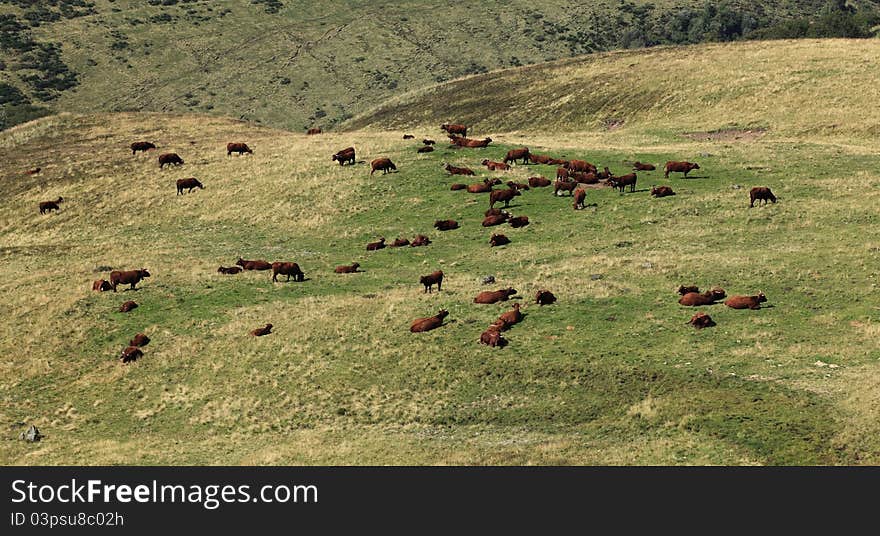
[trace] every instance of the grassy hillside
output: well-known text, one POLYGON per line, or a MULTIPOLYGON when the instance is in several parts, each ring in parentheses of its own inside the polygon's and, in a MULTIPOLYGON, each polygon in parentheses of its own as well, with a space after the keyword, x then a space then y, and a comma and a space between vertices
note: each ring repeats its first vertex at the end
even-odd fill
MULTIPOLYGON (((875 139, 832 140, 807 133, 795 137, 708 141, 663 134, 673 119, 657 117, 637 134, 597 133, 589 137, 511 134, 480 124, 496 141, 488 150, 452 150, 442 142, 434 153, 420 156, 400 132, 353 132, 309 137, 198 115, 106 114, 53 116, 0 133, 0 296, 7 309, 0 321, 0 417, 5 426, 0 463, 17 464, 880 464, 878 385, 880 373, 876 294, 880 152, 875 139), (690 180, 640 173, 637 193, 590 189, 587 211, 572 211, 570 201, 538 188, 516 198, 512 212, 532 218, 525 229, 480 227, 487 197, 449 191, 450 179, 440 168, 443 161, 474 167, 522 143, 558 156, 585 158, 623 174, 626 160, 694 159, 703 166, 690 180), (699 332, 684 323, 695 311, 676 304, 679 284, 720 285, 731 295, 765 291, 770 308, 740 312, 718 305, 705 308, 719 325, 699 332), (471 302, 488 274, 519 290, 526 318, 508 333, 509 347, 492 350, 476 343, 481 330, 510 304, 479 306, 471 302), (223 276, 215 270, 239 257, 298 261, 309 280, 274 285, 265 272, 223 276), (148 268, 154 274, 136 291, 93 293, 90 283, 112 269, 148 268), (341 168, 329 160, 333 151, 354 144, 361 160, 390 155, 400 172, 370 177, 365 163, 341 168), (187 160, 183 168, 159 171, 154 154, 132 156, 127 146, 137 139, 150 139, 187 160), (364 251, 367 241, 425 232, 434 241, 429 247, 364 251), (138 330, 153 338, 140 361, 123 367, 116 356, 138 330), (409 322, 443 308, 450 310, 447 326, 424 334, 409 334, 409 322), (780 203, 750 210, 746 192, 755 185, 771 186, 780 203), (417 278, 438 268, 447 273, 442 293, 423 294, 417 278), (23 425, 34 422, 47 437, 36 445, 15 440, 23 425), (197 176, 207 189, 176 197, 175 179, 197 176), (540 308, 529 299, 544 286, 560 297, 557 305, 540 308), (226 141, 249 142, 254 156, 226 157, 226 141), (679 195, 657 201, 645 191, 657 183, 671 184, 679 195), (435 218, 457 218, 463 228, 441 234, 430 227, 435 218), (39 216, 38 201, 64 196, 61 212, 39 216), (334 265, 360 261, 364 274, 334 275, 334 265), (508 234, 513 244, 491 249, 486 242, 492 231, 508 234), (247 337, 248 330, 272 322, 276 333, 260 338, 247 337), (126 315, 115 311, 129 298, 141 305, 126 315), (36 176, 21 172, 40 165, 36 176)), ((548 166, 517 166, 506 178, 553 174, 548 166)), ((434 127, 412 133, 442 139, 434 127)), ((812 85, 793 86, 797 100, 812 85)))
POLYGON ((473 125, 477 132, 491 131, 598 132, 613 129, 612 137, 643 132, 661 136, 729 128, 767 129, 769 137, 825 137, 875 139, 880 132, 880 110, 872 104, 880 100, 880 40, 799 40, 791 41, 732 43, 606 53, 479 75, 417 91, 392 100, 344 124, 348 129, 432 127, 451 120, 473 125))
POLYGON ((717 5, 696 0, 633 1, 604 0, 587 3, 570 0, 462 2, 414 0, 383 2, 356 0, 286 1, 208 0, 56 0, 35 3, 18 0, 1 0, 0 11, 0 125, 13 124, 25 117, 53 111, 91 112, 122 111, 195 112, 255 120, 295 131, 313 125, 331 127, 400 93, 473 73, 625 47, 734 38, 777 21, 817 12, 826 1, 762 2, 729 1, 717 5))

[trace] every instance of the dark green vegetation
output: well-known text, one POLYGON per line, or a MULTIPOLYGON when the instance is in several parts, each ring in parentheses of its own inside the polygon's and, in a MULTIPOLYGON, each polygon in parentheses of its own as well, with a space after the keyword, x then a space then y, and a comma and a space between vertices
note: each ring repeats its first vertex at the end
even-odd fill
POLYGON ((0 11, 0 83, 11 84, 22 93, 25 102, 0 104, 0 129, 45 114, 45 110, 83 112, 130 111, 198 112, 249 119, 297 131, 317 124, 326 130, 402 92, 468 75, 613 49, 755 38, 802 37, 861 37, 870 35, 877 22, 875 1, 850 2, 846 5, 825 0, 769 2, 677 0, 580 2, 573 0, 462 2, 413 0, 390 2, 330 0, 301 2, 258 0, 67 0, 33 1, 1 0, 0 11))

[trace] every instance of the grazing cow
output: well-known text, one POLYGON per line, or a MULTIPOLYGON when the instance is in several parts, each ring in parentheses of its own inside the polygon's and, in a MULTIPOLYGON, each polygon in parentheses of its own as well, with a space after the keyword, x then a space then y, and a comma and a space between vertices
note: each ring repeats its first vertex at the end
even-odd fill
POLYGON ((142 347, 147 345, 150 341, 149 337, 143 333, 137 333, 132 340, 129 341, 129 346, 138 347, 142 347))
POLYGON ((515 149, 508 151, 503 161, 506 165, 508 162, 512 162, 516 163, 516 161, 521 159, 523 164, 527 164, 529 160, 530 153, 527 147, 515 149))
POLYGON ((463 167, 456 167, 449 164, 445 164, 444 169, 451 175, 457 175, 474 176, 475 172, 469 168, 463 167))
POLYGON ((152 143, 148 142, 140 141, 142 142, 136 142, 132 143, 130 147, 134 156, 138 151, 145 152, 149 150, 156 149, 156 145, 152 143))
POLYGON ((277 283, 277 274, 286 275, 287 277, 286 281, 289 282, 292 275, 297 283, 304 281, 304 274, 297 263, 293 262, 272 262, 271 267, 273 272, 272 281, 277 283))
POLYGON ((509 219, 510 215, 505 212, 500 213, 502 214, 486 216, 482 222, 482 227, 487 227, 499 225, 505 223, 509 219))
POLYGON ((395 241, 390 244, 390 247, 399 247, 408 246, 410 245, 410 241, 406 238, 397 238, 395 241))
POLYGON ((354 147, 348 147, 344 149, 339 151, 332 156, 332 161, 338 161, 341 166, 347 163, 351 164, 355 164, 356 156, 354 147))
POLYGON ((318 127, 308 128, 306 135, 313 135, 320 134, 322 133, 322 129, 318 127))
POLYGON ((238 142, 231 142, 227 144, 227 156, 230 156, 234 152, 240 156, 245 153, 253 154, 253 150, 249 148, 246 143, 238 142))
POLYGON ((460 228, 459 227, 459 223, 454 220, 438 220, 434 222, 434 226, 437 230, 442 231, 446 231, 460 228))
POLYGON ((513 181, 509 181, 505 184, 510 188, 512 189, 523 190, 528 191, 530 188, 530 186, 526 184, 513 181))
POLYGON ((415 319, 411 324, 410 331, 414 333, 419 332, 423 332, 432 330, 442 326, 443 324, 443 320, 448 315, 448 311, 444 310, 440 310, 436 316, 415 319))
POLYGON ((700 169, 700 166, 696 163, 692 163, 685 161, 678 162, 676 161, 669 161, 665 163, 664 174, 665 178, 668 178, 670 172, 681 172, 684 174, 684 178, 687 178, 687 174, 694 169, 700 169))
POLYGON ((136 284, 143 279, 152 276, 146 269, 139 269, 141 270, 121 271, 112 271, 110 274, 110 283, 114 292, 116 292, 118 284, 131 284, 130 289, 134 290, 136 288, 136 284))
POLYGON ((426 153, 433 152, 434 150, 433 146, 428 145, 420 147, 417 151, 417 153, 426 153))
MULTIPOLYGON (((120 308, 120 312, 126 313, 138 307, 137 303, 133 301, 127 301, 122 304, 120 308)), ((135 346, 139 346, 141 345, 133 344, 131 345, 135 346)))
POLYGON ((408 134, 404 134, 403 137, 404 140, 410 139, 414 139, 415 137, 414 135, 408 134))
POLYGON ((687 323, 694 326, 697 329, 701 329, 709 327, 715 326, 716 324, 709 315, 703 312, 698 312, 692 316, 692 317, 687 323))
POLYGON ((596 173, 597 169, 596 166, 586 161, 580 160, 569 160, 563 167, 569 171, 591 172, 596 173))
POLYGON ((508 221, 511 227, 516 228, 520 228, 529 225, 529 218, 526 216, 516 216, 518 217, 511 217, 508 221))
POLYGON ((183 159, 175 153, 165 153, 158 156, 158 161, 161 169, 163 169, 165 165, 183 165, 184 163, 183 159))
POLYGON ((252 336, 262 336, 270 334, 274 324, 268 323, 264 327, 256 328, 248 333, 252 336))
POLYGON ((580 210, 584 208, 584 203, 586 196, 586 190, 579 188, 574 191, 574 201, 573 206, 575 210, 580 210))
POLYGON ((577 182, 571 181, 556 180, 554 184, 554 195, 557 195, 560 190, 568 191, 570 196, 573 195, 573 192, 578 184, 577 182))
POLYGON ((427 138, 422 140, 423 144, 427 146, 429 145, 433 145, 437 142, 434 141, 436 140, 428 139, 427 138))
POLYGON ((63 198, 60 197, 54 201, 45 201, 39 203, 39 210, 40 214, 44 214, 53 210, 60 211, 59 204, 63 202, 63 198))
POLYGON ((590 172, 571 172, 569 175, 571 179, 578 183, 585 184, 597 184, 599 181, 597 174, 590 172))
POLYGON ((484 179, 483 183, 479 183, 468 185, 466 189, 470 193, 485 193, 493 191, 493 186, 502 182, 497 179, 484 179))
POLYGON ((438 288, 438 292, 441 291, 442 280, 444 275, 442 271, 436 271, 430 274, 420 277, 420 282, 425 288, 424 292, 428 293, 432 293, 432 286, 436 284, 438 288))
POLYGON ((647 164, 636 161, 633 165, 633 171, 653 171, 657 168, 652 164, 647 164))
POLYGON ((492 234, 489 241, 491 247, 501 246, 509 244, 511 241, 509 238, 502 234, 492 234))
POLYGON ((466 190, 468 185, 460 183, 456 183, 451 185, 450 189, 451 191, 466 190))
POLYGON ((558 167, 557 170, 556 176, 557 180, 567 180, 569 177, 569 170, 564 167, 558 167))
POLYGON ((726 295, 722 289, 716 288, 701 294, 694 292, 685 293, 679 300, 679 304, 686 306, 705 306, 714 304, 717 301, 723 299, 726 295))
POLYGON ((524 316, 520 311, 520 303, 514 303, 512 309, 503 313, 499 317, 499 319, 509 326, 511 326, 517 323, 521 322, 524 316))
POLYGON ((264 260, 245 260, 240 257, 236 263, 236 265, 241 266, 245 270, 263 271, 268 270, 272 268, 272 264, 271 264, 264 260))
POLYGON ((95 291, 108 291, 113 288, 111 284, 107 281, 103 279, 94 280, 92 290, 95 291))
POLYGON ((371 161, 371 177, 376 170, 382 170, 384 174, 388 173, 390 169, 391 170, 396 171, 397 169, 394 163, 388 158, 379 158, 371 161))
POLYGON ((558 299, 548 290, 539 290, 535 296, 535 302, 541 306, 545 305, 549 305, 555 303, 558 299))
POLYGON ((355 262, 350 265, 343 265, 335 267, 335 273, 345 274, 350 273, 358 273, 360 267, 359 263, 355 262))
POLYGON ((760 304, 767 301, 766 297, 761 291, 757 295, 751 296, 732 296, 723 303, 727 306, 736 309, 750 309, 755 310, 760 309, 760 304))
POLYGON ((431 242, 427 236, 419 234, 413 240, 410 244, 410 247, 420 247, 429 245, 431 242))
POLYGON ((630 186, 630 192, 634 192, 637 180, 637 176, 635 173, 632 173, 620 176, 611 176, 608 180, 615 189, 619 189, 621 194, 624 193, 626 186, 630 186))
POLYGON ((770 189, 766 187, 755 187, 750 190, 750 208, 753 207, 756 200, 763 201, 763 204, 766 204, 768 200, 776 204, 777 199, 770 189))
POLYGON ((509 189, 493 190, 490 194, 490 208, 494 207, 494 203, 503 201, 506 209, 509 205, 509 203, 514 197, 522 195, 521 194, 520 190, 508 188, 509 189))
POLYGON ((676 195, 672 188, 668 186, 661 186, 657 187, 652 185, 651 192, 651 196, 659 198, 676 195))
POLYGON ((507 163, 497 162, 492 161, 488 159, 484 159, 481 163, 482 165, 486 166, 488 170, 493 171, 499 170, 504 171, 510 170, 512 168, 507 163))
POLYGON ((529 186, 534 187, 545 187, 551 184, 550 180, 543 177, 529 177, 528 182, 529 186))
POLYGON ((493 140, 489 137, 482 140, 470 139, 462 137, 456 137, 451 139, 451 144, 459 147, 472 148, 483 148, 488 146, 493 140))
POLYGON ((481 304, 491 304, 503 301, 507 301, 511 295, 517 294, 517 290, 510 288, 493 291, 484 291, 479 293, 474 299, 474 303, 481 304))
POLYGON ((690 293, 698 293, 700 292, 698 287, 696 286, 683 286, 683 285, 678 288, 677 292, 681 295, 687 294, 690 293))
POLYGON ((500 347, 502 348, 508 344, 508 341, 502 336, 500 328, 495 324, 491 324, 480 336, 479 343, 492 347, 500 347))
POLYGON ((386 246, 384 237, 380 237, 379 241, 368 243, 365 250, 369 251, 374 251, 385 248, 386 246))
POLYGON ((34 175, 40 173, 41 169, 40 167, 36 167, 25 171, 26 174, 29 175, 34 175))
POLYGON ((143 352, 138 347, 132 346, 127 346, 122 352, 120 358, 123 363, 127 363, 135 361, 143 356, 143 352))
POLYGON ((204 186, 197 179, 193 178, 187 178, 183 179, 180 179, 176 181, 177 189, 177 195, 181 195, 186 188, 190 194, 194 188, 204 189, 204 186))
POLYGON ((440 126, 440 129, 445 131, 451 135, 455 135, 466 136, 468 128, 464 125, 460 124, 444 124, 440 126))
POLYGON ((227 275, 234 275, 239 273, 243 270, 240 266, 226 267, 220 266, 217 271, 220 273, 227 275))

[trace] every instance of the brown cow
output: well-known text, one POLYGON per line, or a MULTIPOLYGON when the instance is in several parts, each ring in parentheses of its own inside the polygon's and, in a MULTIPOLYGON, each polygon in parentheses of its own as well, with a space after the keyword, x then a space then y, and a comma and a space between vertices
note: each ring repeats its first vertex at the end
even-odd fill
POLYGON ((59 197, 54 201, 45 201, 39 203, 39 210, 40 214, 44 214, 53 210, 60 211, 59 204, 63 202, 63 198, 59 197))
POLYGON ((505 223, 511 215, 505 212, 500 213, 502 214, 486 216, 482 222, 482 227, 487 227, 499 225, 505 223))
POLYGON ((346 163, 355 164, 356 158, 355 151, 354 147, 348 147, 339 151, 332 156, 332 161, 338 161, 341 167, 346 163))
POLYGON ((599 181, 598 175, 596 173, 588 172, 571 172, 568 176, 576 182, 583 184, 597 184, 599 181))
POLYGON ((398 237, 391 245, 390 243, 390 247, 401 247, 410 245, 410 241, 406 238, 402 238, 398 237))
POLYGON ((263 336, 271 333, 271 330, 274 324, 268 323, 263 327, 257 328, 248 333, 252 336, 263 336))
POLYGON ((657 168, 652 164, 646 164, 637 161, 633 163, 633 169, 636 171, 653 171, 657 168))
POLYGON ((410 139, 414 139, 415 137, 414 135, 408 134, 404 134, 403 137, 404 140, 410 139))
POLYGON ((243 270, 240 266, 226 267, 220 266, 217 271, 220 273, 227 275, 234 275, 239 273, 243 270))
POLYGON ((586 190, 579 188, 574 191, 574 201, 573 206, 575 210, 580 210, 584 208, 584 203, 586 196, 586 190))
MULTIPOLYGON (((137 303, 133 301, 127 301, 122 304, 120 308, 120 312, 126 313, 138 307, 137 303)), ((134 346, 139 346, 141 345, 131 344, 134 346)))
POLYGON ((520 311, 520 303, 514 303, 512 309, 503 313, 499 316, 499 320, 503 321, 507 325, 511 326, 517 323, 521 322, 524 316, 520 311))
POLYGON ((427 138, 422 140, 422 143, 427 146, 429 145, 433 145, 437 142, 434 141, 436 140, 428 139, 427 138))
POLYGON ((688 324, 693 325, 695 328, 700 329, 715 326, 716 324, 709 315, 703 312, 698 312, 689 320, 688 324))
POLYGON ((570 196, 572 195, 578 184, 577 182, 571 181, 556 180, 554 184, 554 195, 557 195, 560 190, 568 191, 570 196))
POLYGON ((687 294, 690 293, 698 293, 700 292, 698 287, 696 286, 683 286, 683 285, 678 288, 677 292, 681 295, 687 294))
POLYGON ((345 265, 337 266, 334 271, 341 274, 352 273, 358 273, 360 265, 356 261, 350 265, 345 265))
POLYGON ((508 164, 500 162, 495 162, 488 159, 484 159, 481 163, 482 165, 486 166, 488 170, 493 171, 499 170, 504 171, 510 170, 512 168, 508 164))
POLYGON ((545 305, 549 305, 555 303, 558 299, 548 290, 539 290, 535 296, 535 302, 541 306, 545 305))
POLYGON ((130 289, 134 290, 136 288, 136 284, 143 279, 152 276, 146 269, 139 269, 141 270, 121 271, 112 271, 110 274, 110 283, 114 292, 117 292, 117 285, 122 284, 129 284, 131 285, 130 289))
POLYGON ((491 247, 493 247, 510 244, 511 240, 503 234, 495 234, 493 233, 490 238, 489 242, 491 247))
POLYGON ((485 193, 493 191, 493 186, 502 182, 497 179, 484 179, 483 183, 479 183, 468 185, 466 189, 470 193, 485 193))
POLYGON ((683 295, 679 300, 679 304, 686 306, 701 306, 712 305, 717 301, 723 299, 726 295, 722 289, 716 288, 701 294, 694 292, 690 292, 683 295))
POLYGON ((750 208, 753 207, 756 200, 762 201, 766 205, 768 200, 776 204, 777 199, 770 189, 766 187, 755 187, 750 190, 750 208))
POLYGON ((322 129, 318 127, 308 128, 306 135, 313 135, 320 134, 322 133, 322 129))
POLYGON ((634 192, 637 180, 637 176, 635 173, 631 173, 620 176, 611 176, 608 180, 611 185, 616 189, 619 189, 621 194, 624 193, 626 186, 630 186, 630 192, 634 192))
POLYGON ((676 195, 672 188, 668 186, 663 186, 655 187, 657 186, 652 186, 650 194, 652 196, 659 198, 676 195))
POLYGON ((442 271, 436 271, 430 274, 420 277, 420 282, 425 288, 424 292, 428 293, 432 293, 432 287, 435 283, 438 288, 438 292, 441 291, 442 282, 444 275, 442 271))
POLYGON ((383 237, 380 237, 379 241, 368 243, 365 250, 370 251, 375 251, 386 247, 385 241, 387 240, 383 237))
POLYGON ((451 191, 466 190, 468 185, 460 183, 456 183, 451 185, 450 189, 451 191))
POLYGON ((547 155, 543 155, 530 153, 529 155, 529 159, 532 163, 537 164, 542 164, 546 165, 551 164, 551 161, 555 159, 547 155))
POLYGON ((122 352, 120 358, 123 363, 127 363, 135 361, 143 356, 143 352, 138 347, 132 346, 127 346, 122 352))
POLYGON ((236 265, 241 266, 245 270, 263 271, 268 270, 272 268, 271 264, 264 260, 245 260, 240 257, 236 263, 236 265))
POLYGON ((289 282, 292 274, 295 281, 300 282, 304 281, 304 274, 297 263, 293 262, 273 262, 271 265, 273 273, 272 280, 273 282, 277 282, 277 275, 287 275, 287 282, 289 282))
POLYGON ((480 336, 479 343, 493 347, 500 347, 502 348, 508 344, 508 342, 501 333, 501 329, 495 324, 491 324, 480 336))
POLYGON ((391 170, 396 171, 397 169, 394 163, 388 158, 382 158, 375 159, 371 163, 371 177, 376 170, 382 170, 384 175, 391 170))
POLYGON ((529 218, 526 216, 516 216, 518 217, 513 217, 508 220, 509 225, 514 228, 520 228, 529 225, 529 218))
POLYGON ((529 177, 528 182, 529 186, 534 187, 545 187, 551 184, 550 180, 543 177, 529 177))
POLYGON ((685 161, 678 162, 676 161, 668 161, 665 165, 664 170, 665 174, 665 178, 668 178, 670 172, 680 172, 684 173, 684 178, 687 178, 687 174, 691 171, 695 169, 700 169, 700 166, 696 163, 692 163, 685 161))
POLYGON ((417 153, 426 153, 433 152, 434 150, 433 146, 427 145, 420 147, 417 151, 417 153))
POLYGON ((129 346, 138 347, 142 347, 147 345, 150 341, 149 337, 143 333, 137 333, 132 340, 129 341, 129 346))
POLYGON ((563 167, 569 171, 591 172, 595 173, 597 170, 596 166, 586 161, 580 160, 569 160, 563 167))
POLYGON ((556 176, 557 180, 565 180, 569 178, 569 170, 564 167, 558 167, 557 170, 556 176))
POLYGON ((515 197, 521 195, 520 190, 508 188, 509 189, 493 190, 490 194, 490 208, 494 207, 494 203, 503 201, 506 209, 509 205, 510 201, 515 197))
POLYGON ((430 239, 424 235, 418 234, 413 240, 410 244, 410 247, 417 247, 426 246, 431 243, 430 239))
POLYGON ((186 188, 189 191, 186 193, 191 193, 194 188, 204 189, 204 186, 195 178, 186 178, 184 179, 180 179, 176 181, 177 189, 177 195, 181 195, 186 188))
POLYGON ((461 147, 470 148, 483 148, 488 146, 493 140, 489 137, 482 140, 470 139, 462 137, 456 137, 451 140, 452 144, 453 145, 461 147))
POLYGON ((527 164, 529 160, 530 153, 527 147, 515 149, 508 151, 503 161, 506 165, 508 162, 512 162, 516 163, 516 161, 521 159, 523 164, 527 164))
POLYGON ((442 326, 443 324, 443 319, 448 315, 448 311, 444 310, 440 310, 436 316, 415 319, 411 324, 410 331, 414 333, 419 332, 423 332, 432 330, 442 326))
POLYGON ((456 167, 449 164, 444 164, 444 169, 452 175, 459 175, 474 176, 475 172, 469 168, 463 167, 456 167))
POLYGON ((34 175, 40 173, 41 169, 41 167, 37 167, 35 168, 29 169, 24 172, 28 175, 34 175))
POLYGON ((95 291, 108 291, 113 288, 111 284, 107 281, 103 279, 94 280, 92 290, 95 291))
POLYGON ((454 220, 448 219, 450 220, 438 220, 434 222, 434 227, 438 230, 442 231, 446 231, 460 228, 459 227, 459 223, 454 220))
POLYGON ((481 304, 491 304, 503 301, 507 301, 511 295, 517 294, 516 290, 510 287, 508 288, 495 291, 484 291, 479 293, 474 299, 474 303, 481 304))
POLYGON ((238 142, 231 142, 227 144, 227 156, 229 156, 234 152, 238 153, 240 157, 243 153, 253 154, 253 150, 249 148, 246 143, 238 142))
POLYGON ((516 182, 511 180, 506 183, 506 185, 510 188, 520 190, 528 191, 530 188, 530 186, 526 184, 516 182))
POLYGON ((506 213, 507 212, 500 208, 490 208, 485 211, 484 216, 484 217, 493 216, 498 216, 506 213))
POLYGON ((755 310, 760 309, 760 304, 767 301, 767 297, 760 291, 757 295, 751 296, 733 296, 726 300, 723 304, 735 309, 751 309, 755 310))
POLYGON ((445 131, 451 135, 456 135, 466 136, 468 128, 464 125, 460 124, 444 124, 440 126, 440 129, 445 131))
POLYGON ((612 174, 609 169, 608 167, 604 167, 603 171, 602 172, 598 172, 596 173, 596 177, 600 180, 606 180, 610 178, 611 178, 612 174))
POLYGON ((132 143, 130 147, 134 156, 138 150, 144 152, 149 150, 156 149, 156 145, 149 142, 142 141, 140 142, 136 142, 132 143))
POLYGON ((179 155, 175 153, 165 153, 158 156, 158 161, 161 169, 163 169, 165 165, 183 165, 184 163, 183 159, 179 155))

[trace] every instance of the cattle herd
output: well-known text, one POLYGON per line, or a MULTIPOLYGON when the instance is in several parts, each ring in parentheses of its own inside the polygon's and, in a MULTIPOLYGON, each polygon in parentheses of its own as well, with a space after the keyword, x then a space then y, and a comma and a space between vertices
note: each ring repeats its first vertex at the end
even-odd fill
MULTIPOLYGON (((596 165, 582 160, 568 160, 533 153, 526 147, 509 150, 501 163, 482 158, 479 163, 490 171, 505 172, 511 169, 511 165, 540 165, 557 166, 555 182, 541 176, 528 177, 528 184, 507 181, 506 188, 494 188, 503 183, 498 177, 471 184, 455 183, 449 189, 477 194, 488 193, 489 205, 482 222, 483 228, 507 224, 516 229, 530 224, 528 216, 514 216, 495 205, 502 202, 507 210, 514 199, 533 188, 553 187, 553 195, 558 196, 564 192, 572 197, 574 210, 584 209, 587 192, 584 185, 611 186, 623 194, 636 192, 637 172, 655 172, 656 165, 639 162, 632 163, 633 172, 616 176, 605 166, 600 173, 596 165)), ((246 260, 240 257, 232 267, 219 266, 217 272, 226 275, 234 275, 246 271, 272 271, 272 282, 277 283, 279 275, 286 276, 286 281, 302 282, 306 280, 304 272, 297 263, 284 261, 269 262, 262 259, 246 260)), ((478 342, 495 348, 508 345, 503 333, 525 318, 520 303, 515 303, 512 309, 505 312, 479 336, 478 342)), ((137 284, 152 275, 146 268, 128 271, 112 270, 107 278, 93 281, 93 291, 117 291, 118 285, 130 285, 129 289, 134 290, 137 284)), ((690 307, 710 306, 727 297, 725 291, 717 287, 701 293, 697 286, 681 286, 679 304, 690 307)), ((468 126, 458 124, 443 124, 440 128, 448 134, 451 148, 485 148, 492 142, 491 138, 467 139, 468 126)), ((428 246, 432 240, 420 233, 412 241, 401 236, 388 245, 384 236, 366 245, 367 252, 387 248, 428 246)), ((732 309, 759 309, 767 299, 762 292, 755 295, 730 296, 723 303, 732 309)), ((515 288, 510 287, 492 291, 481 291, 472 301, 476 304, 492 304, 507 301, 518 292, 515 288)), ((139 332, 123 350, 120 358, 123 363, 135 361, 143 356, 142 348, 149 343, 149 337, 139 332)), ((433 316, 415 319, 409 327, 412 333, 429 331, 441 327, 449 313, 444 309, 433 316)), ((664 177, 668 178, 670 173, 682 173, 685 179, 690 171, 701 169, 699 164, 683 161, 667 161, 663 168, 664 177)), ((442 290, 444 272, 439 270, 419 278, 425 293, 442 290)), ((750 189, 750 208, 758 201, 777 203, 777 197, 765 186, 750 189)), ((355 147, 347 147, 332 155, 331 161, 344 165, 356 165, 355 147)), ((379 169, 384 174, 397 171, 397 167, 387 156, 371 160, 371 176, 379 169)), ((198 179, 191 177, 177 180, 177 194, 205 188, 198 179)), ((705 312, 697 312, 688 323, 699 329, 714 326, 715 322, 705 312)), ((159 167, 184 165, 184 161, 177 153, 163 153, 158 156, 159 167)), ((226 145, 227 156, 255 153, 245 142, 231 142, 226 145)), ((548 289, 541 289, 534 295, 534 303, 541 306, 554 304, 558 299, 548 289)), ((451 176, 476 176, 472 169, 443 162, 443 169, 451 176)), ((158 149, 154 143, 139 140, 129 145, 133 155, 158 149)), ((434 229, 444 232, 459 229, 461 224, 454 220, 447 219, 434 221, 434 229)), ((39 203, 40 215, 59 210, 63 197, 39 203)), ((658 198, 676 195, 671 186, 652 186, 650 196, 658 198)), ((353 274, 362 272, 359 262, 337 267, 333 271, 338 274, 353 274)), ((500 233, 493 233, 488 241, 491 247, 511 244, 510 238, 500 233)), ((272 323, 250 331, 251 336, 263 336, 271 333, 272 323)), ((424 138, 418 153, 433 151, 436 141, 424 138)), ((126 313, 138 307, 134 301, 125 301, 119 310, 126 313)), ((312 129, 307 134, 320 134, 320 129, 312 129)), ((414 135, 406 134, 404 140, 415 139, 414 135)), ((483 282, 490 283, 495 279, 490 277, 483 282)))

